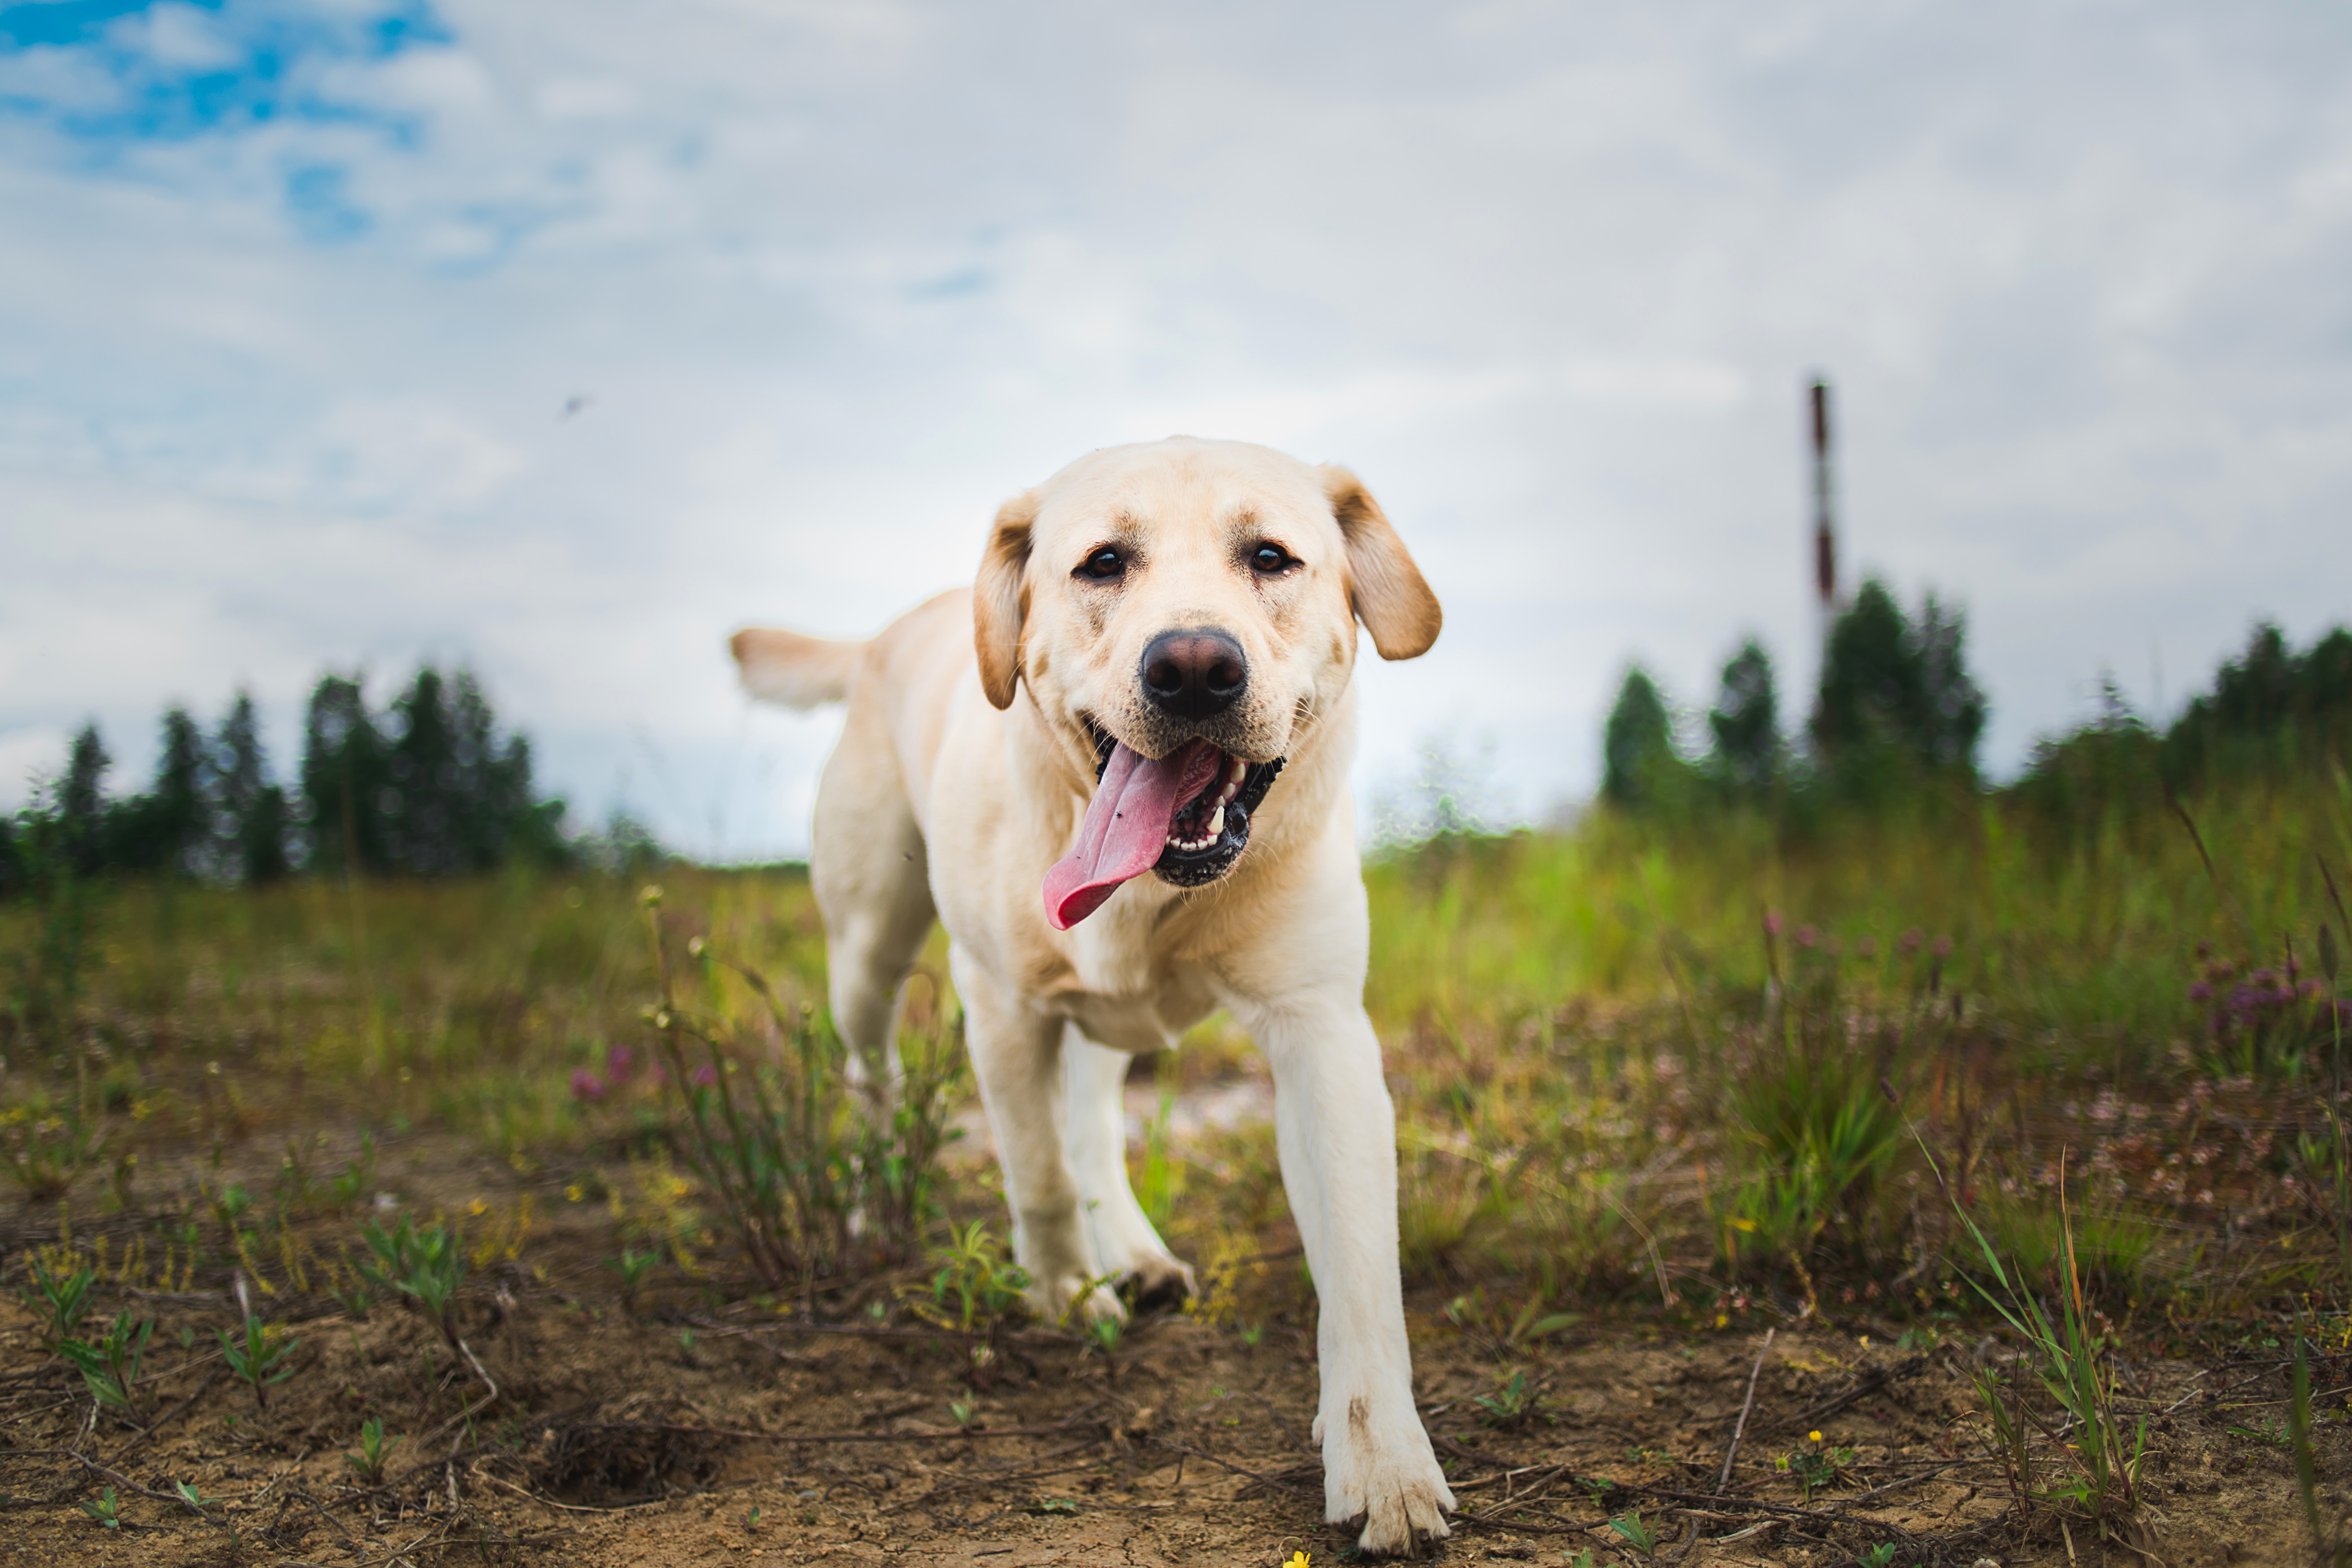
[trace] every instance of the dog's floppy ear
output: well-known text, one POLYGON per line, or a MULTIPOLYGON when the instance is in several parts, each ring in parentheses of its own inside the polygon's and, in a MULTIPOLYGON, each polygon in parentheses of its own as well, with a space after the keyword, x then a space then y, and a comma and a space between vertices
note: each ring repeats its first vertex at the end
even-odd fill
POLYGON ((999 510, 984 551, 973 593, 974 639, 982 688, 990 701, 999 710, 1008 709, 1013 700, 1022 667, 1022 643, 1030 602, 1025 574, 1032 547, 1032 531, 1037 510, 1037 493, 1033 489, 1005 502, 999 510))
POLYGON ((1380 656, 1388 660, 1412 658, 1427 651, 1438 637, 1443 623, 1440 605, 1376 501, 1354 475, 1336 464, 1320 468, 1328 499, 1344 538, 1349 578, 1351 608, 1371 636, 1380 656))

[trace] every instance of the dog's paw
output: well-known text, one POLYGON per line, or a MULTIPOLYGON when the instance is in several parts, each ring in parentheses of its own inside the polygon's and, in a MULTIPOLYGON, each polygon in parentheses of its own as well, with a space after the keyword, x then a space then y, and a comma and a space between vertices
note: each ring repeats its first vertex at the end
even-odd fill
POLYGON ((1135 1258, 1123 1272, 1121 1282, 1124 1292, 1131 1298, 1138 1311, 1165 1307, 1178 1307, 1197 1295, 1197 1285, 1193 1268, 1171 1256, 1162 1253, 1135 1258))
MULTIPOLYGON (((1444 1514, 1456 1504, 1419 1420, 1408 1401, 1400 1409, 1375 1415, 1370 1400, 1360 1396, 1349 1402, 1347 1422, 1325 1442, 1327 1521, 1337 1524, 1362 1521, 1357 1548, 1368 1555, 1411 1554, 1420 1541, 1443 1539, 1451 1533, 1444 1514)), ((1317 1436, 1323 1436, 1325 1424, 1318 1417, 1317 1436)))

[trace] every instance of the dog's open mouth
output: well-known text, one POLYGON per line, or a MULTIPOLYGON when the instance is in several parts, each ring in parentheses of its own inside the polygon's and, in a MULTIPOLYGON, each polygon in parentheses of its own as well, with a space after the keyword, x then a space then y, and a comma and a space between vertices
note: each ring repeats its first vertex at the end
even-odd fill
POLYGON ((1283 765, 1281 758, 1257 764, 1228 754, 1205 739, 1196 737, 1160 759, 1145 758, 1090 721, 1087 725, 1099 759, 1098 783, 1072 853, 1050 869, 1043 885, 1049 918, 1058 929, 1067 929, 1096 910, 1122 883, 1148 869, 1179 888, 1202 886, 1227 873, 1247 845, 1251 817, 1283 765))

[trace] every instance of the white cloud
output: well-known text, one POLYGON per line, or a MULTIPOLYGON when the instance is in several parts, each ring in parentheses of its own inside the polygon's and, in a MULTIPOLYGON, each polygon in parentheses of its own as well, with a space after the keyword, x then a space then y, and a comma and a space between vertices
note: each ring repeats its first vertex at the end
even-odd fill
MULTIPOLYGON (((712 1, 656 12, 594 0, 448 5, 453 46, 294 61, 304 87, 362 112, 213 135, 90 143, 0 118, 0 772, 94 711, 132 772, 167 694, 215 708, 252 679, 280 729, 320 666, 471 657, 562 786, 592 808, 621 788, 691 845, 764 853, 793 844, 825 723, 744 711, 718 639, 751 618, 852 635, 963 576, 994 502, 1095 445, 1186 429, 1265 440, 1356 467, 1399 520, 1448 603, 1448 633, 1430 660, 1367 671, 1366 779, 1408 773, 1425 732, 1493 739, 1503 790, 1529 809, 1591 784, 1600 711, 1629 655, 1694 700, 1746 632, 1761 630, 1801 686, 1811 662, 1798 387, 1815 365, 1837 378, 1848 558, 1968 603, 2004 767, 2108 665, 2144 698, 2153 637, 2175 698, 2266 612, 2303 637, 2346 611, 2352 479, 2352 31, 2314 12, 1740 5, 1370 8, 1339 30, 1307 16, 712 1)), ((78 50, 0 56, 0 90, 68 109, 117 90, 78 50)), ((194 60, 230 23, 160 9, 140 26, 150 56, 194 60)))
POLYGON ((163 4, 119 20, 108 29, 109 41, 166 68, 188 71, 216 69, 238 63, 243 52, 236 40, 226 34, 215 16, 188 4, 163 4))
POLYGON ((551 120, 584 120, 629 114, 640 105, 640 94, 629 82, 612 79, 563 78, 541 83, 533 98, 539 113, 551 120))

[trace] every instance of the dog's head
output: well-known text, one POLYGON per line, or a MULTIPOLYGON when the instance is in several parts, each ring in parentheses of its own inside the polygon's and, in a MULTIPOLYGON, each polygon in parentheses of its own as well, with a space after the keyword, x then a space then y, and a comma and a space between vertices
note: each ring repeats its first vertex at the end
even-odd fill
MULTIPOLYGON (((1103 867, 1134 861, 1136 823, 1169 807, 1165 837, 1150 867, 1170 883, 1198 887, 1225 874, 1247 845, 1249 819, 1282 765, 1347 689, 1360 620, 1384 658, 1412 658, 1432 646, 1442 624, 1439 605, 1376 502, 1349 472, 1309 466, 1252 444, 1178 438, 1097 451, 1001 509, 984 552, 973 602, 979 671, 990 701, 1009 708, 1021 683, 1072 758, 1105 778, 1096 796, 1124 790, 1129 810, 1088 814, 1087 834, 1130 838, 1103 867)), ((1073 921, 1102 901, 1072 895, 1073 921)))

